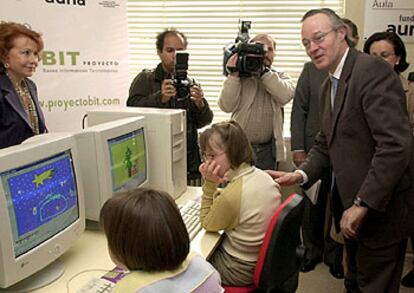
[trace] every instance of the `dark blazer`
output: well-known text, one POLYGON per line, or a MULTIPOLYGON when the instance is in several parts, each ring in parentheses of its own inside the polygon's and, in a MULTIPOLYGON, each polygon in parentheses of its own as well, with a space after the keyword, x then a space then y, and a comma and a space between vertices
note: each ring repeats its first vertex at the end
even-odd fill
MULTIPOLYGON (((0 74, 0 149, 3 148, 21 143, 26 139, 34 135, 33 129, 32 129, 28 115, 26 113, 18 95, 15 90, 9 78, 4 74, 0 74)), ((29 91, 33 99, 39 119, 39 125, 40 133, 46 132, 45 122, 43 114, 38 101, 36 85, 30 79, 25 79, 29 91)))
POLYGON ((319 94, 321 85, 328 75, 329 74, 325 71, 318 70, 312 62, 307 62, 304 66, 303 70, 298 80, 294 98, 291 116, 291 151, 302 150, 308 153, 314 143, 315 136, 319 132, 320 128, 319 94))
POLYGON ((350 48, 340 78, 332 114, 330 103, 331 82, 328 78, 321 88, 321 111, 322 115, 321 130, 317 136, 315 144, 302 168, 309 177, 308 185, 314 183, 321 175, 324 167, 332 164, 335 173, 337 185, 344 209, 351 207, 357 195, 369 206, 369 211, 359 233, 359 240, 368 247, 377 248, 396 243, 407 237, 414 213, 409 214, 409 210, 414 204, 413 163, 411 156, 413 152, 412 137, 406 108, 405 95, 397 74, 382 60, 350 48))

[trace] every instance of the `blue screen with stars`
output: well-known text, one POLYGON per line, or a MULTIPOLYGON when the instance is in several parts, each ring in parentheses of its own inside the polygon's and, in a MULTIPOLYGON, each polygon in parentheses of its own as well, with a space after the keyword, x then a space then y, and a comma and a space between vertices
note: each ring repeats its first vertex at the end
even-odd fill
POLYGON ((40 161, 1 173, 0 175, 7 200, 9 216, 12 229, 14 244, 14 249, 16 257, 30 250, 66 228, 79 218, 79 213, 76 180, 70 150, 64 152, 40 161))

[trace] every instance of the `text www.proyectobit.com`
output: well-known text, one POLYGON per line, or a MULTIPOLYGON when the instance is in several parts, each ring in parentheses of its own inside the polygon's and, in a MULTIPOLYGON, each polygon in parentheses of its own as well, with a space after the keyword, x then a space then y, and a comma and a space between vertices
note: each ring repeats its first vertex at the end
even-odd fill
POLYGON ((116 105, 120 105, 120 99, 116 98, 103 98, 93 97, 87 96, 86 98, 68 99, 57 99, 45 101, 40 99, 39 103, 42 108, 46 108, 49 113, 55 109, 63 109, 63 111, 67 111, 70 108, 74 108, 90 106, 103 106, 116 105))

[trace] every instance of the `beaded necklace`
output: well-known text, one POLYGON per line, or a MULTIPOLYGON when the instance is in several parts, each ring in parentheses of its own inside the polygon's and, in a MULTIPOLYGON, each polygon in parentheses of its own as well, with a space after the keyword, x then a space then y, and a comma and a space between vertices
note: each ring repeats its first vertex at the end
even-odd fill
POLYGON ((15 90, 19 97, 25 111, 28 117, 33 131, 35 135, 39 134, 40 132, 38 115, 32 98, 25 81, 23 79, 20 85, 13 80, 7 71, 6 70, 6 74, 12 83, 15 90))

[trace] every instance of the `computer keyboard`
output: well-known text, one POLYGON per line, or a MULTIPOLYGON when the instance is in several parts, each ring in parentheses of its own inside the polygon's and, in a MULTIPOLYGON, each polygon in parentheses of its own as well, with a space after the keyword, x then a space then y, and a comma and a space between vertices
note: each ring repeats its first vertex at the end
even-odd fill
POLYGON ((115 285, 116 284, 108 280, 101 278, 92 278, 84 285, 76 292, 79 293, 110 293, 115 285))
POLYGON ((190 240, 193 240, 198 233, 201 229, 201 225, 199 219, 199 213, 201 205, 199 202, 194 201, 190 200, 186 200, 184 203, 179 205, 179 209, 183 219, 188 231, 190 240))

